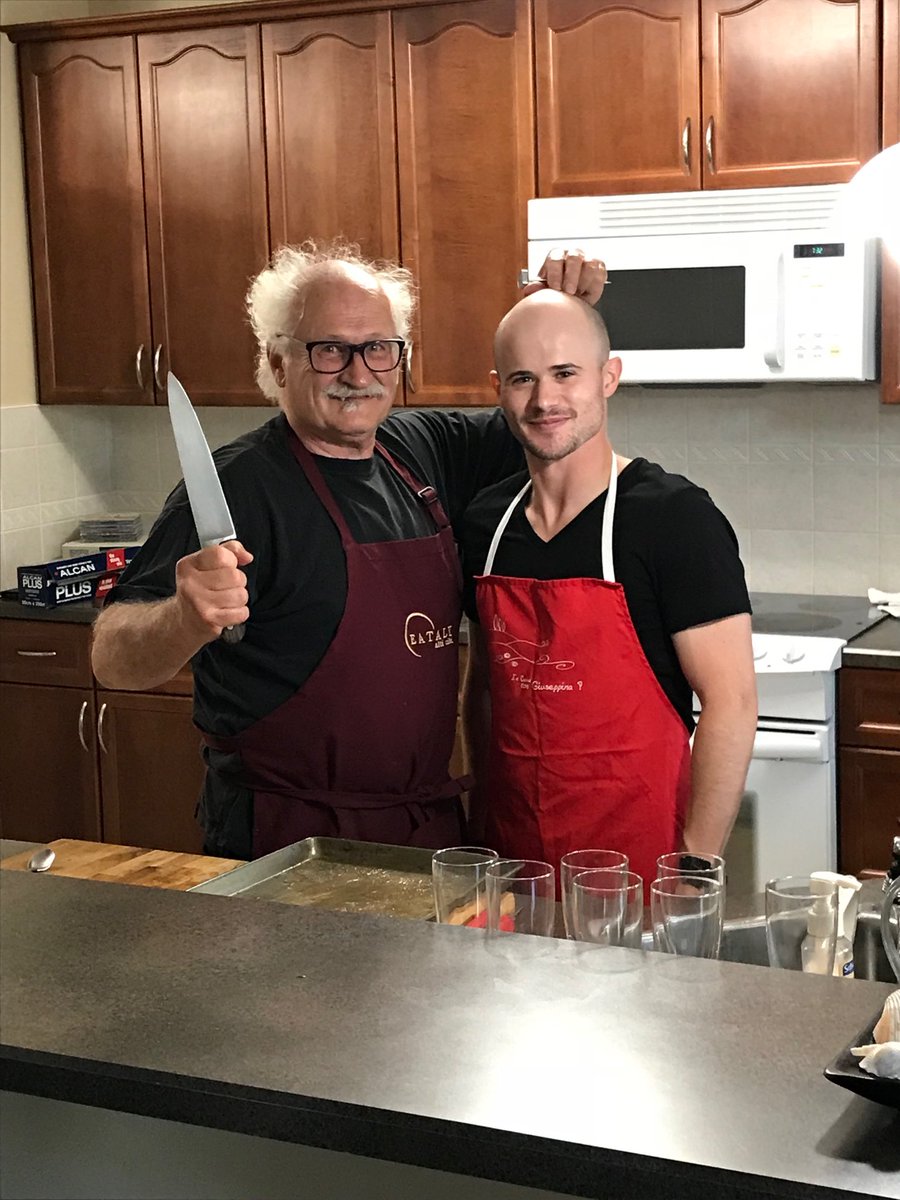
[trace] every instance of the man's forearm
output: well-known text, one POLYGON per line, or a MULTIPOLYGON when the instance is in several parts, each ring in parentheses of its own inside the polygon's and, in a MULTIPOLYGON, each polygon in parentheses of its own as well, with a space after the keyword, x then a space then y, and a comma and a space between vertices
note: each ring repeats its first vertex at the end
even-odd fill
POLYGON ((704 707, 699 718, 693 744, 692 765, 692 791, 683 838, 684 848, 690 852, 721 854, 732 828, 744 789, 756 728, 756 696, 740 699, 719 700, 704 707))
POLYGON ((93 632, 92 665, 95 676, 102 685, 116 689, 141 690, 154 687, 171 679, 208 640, 185 626, 175 596, 163 600, 146 602, 121 602, 107 608, 96 620, 93 632))

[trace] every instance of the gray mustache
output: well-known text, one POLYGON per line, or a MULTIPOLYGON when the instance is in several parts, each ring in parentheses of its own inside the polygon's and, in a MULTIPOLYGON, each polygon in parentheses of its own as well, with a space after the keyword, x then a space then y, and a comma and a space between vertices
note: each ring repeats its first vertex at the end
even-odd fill
POLYGON ((378 398, 387 395, 385 387, 373 379, 371 383, 359 388, 344 384, 335 383, 326 390, 326 395, 330 398, 337 400, 349 400, 370 397, 378 398))

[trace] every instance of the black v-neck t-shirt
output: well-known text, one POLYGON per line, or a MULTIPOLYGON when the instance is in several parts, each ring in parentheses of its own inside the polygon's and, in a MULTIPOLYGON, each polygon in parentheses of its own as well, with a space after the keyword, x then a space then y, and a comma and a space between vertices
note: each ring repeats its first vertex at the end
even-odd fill
MULTIPOLYGON (((674 633, 751 610, 735 532, 705 490, 643 458, 635 458, 619 474, 613 534, 614 577, 622 586, 630 615, 643 651, 663 690, 688 729, 693 730, 692 691, 680 667, 672 639, 674 633)), ((525 514, 530 492, 519 501, 502 535, 492 569, 494 575, 549 580, 581 577, 602 579, 601 529, 607 496, 604 491, 547 543, 536 534, 525 514)), ((464 604, 468 617, 477 623, 474 577, 483 573, 489 547, 499 520, 528 477, 522 472, 484 490, 471 504, 464 519, 461 542, 465 579, 464 604)))

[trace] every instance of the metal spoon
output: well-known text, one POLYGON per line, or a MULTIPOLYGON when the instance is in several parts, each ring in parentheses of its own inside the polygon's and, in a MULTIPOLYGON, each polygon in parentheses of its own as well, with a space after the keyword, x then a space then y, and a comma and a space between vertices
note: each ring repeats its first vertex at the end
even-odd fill
POLYGON ((48 870, 52 865, 55 859, 55 851, 49 847, 42 847, 35 851, 27 862, 28 869, 34 872, 43 872, 48 870))

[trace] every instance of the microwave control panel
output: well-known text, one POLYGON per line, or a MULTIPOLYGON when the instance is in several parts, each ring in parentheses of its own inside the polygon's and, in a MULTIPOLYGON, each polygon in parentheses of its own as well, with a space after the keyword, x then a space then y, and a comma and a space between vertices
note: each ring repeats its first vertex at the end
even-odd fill
POLYGON ((785 262, 787 279, 786 347, 787 355, 794 364, 804 366, 813 374, 828 375, 837 371, 846 352, 849 314, 847 308, 847 260, 844 243, 836 242, 794 244, 792 256, 785 262))

